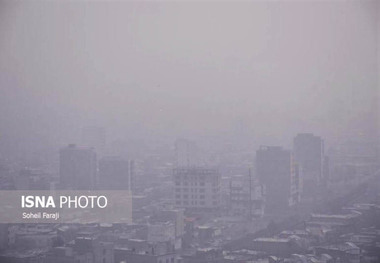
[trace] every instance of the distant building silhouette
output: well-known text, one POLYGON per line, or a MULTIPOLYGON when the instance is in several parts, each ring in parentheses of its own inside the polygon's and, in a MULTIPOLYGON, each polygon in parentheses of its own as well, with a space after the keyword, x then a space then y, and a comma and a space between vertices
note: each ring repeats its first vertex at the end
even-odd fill
POLYGON ((294 139, 293 143, 294 157, 296 162, 301 166, 302 172, 302 179, 303 191, 302 195, 305 197, 310 197, 317 194, 317 189, 326 182, 326 171, 324 168, 325 157, 324 154, 324 142, 321 138, 310 133, 302 133, 297 135, 294 139))
POLYGON ((85 190, 94 189, 96 181, 96 167, 97 169, 96 155, 95 151, 91 148, 84 148, 78 147, 74 144, 71 144, 66 147, 60 150, 60 182, 61 188, 66 189, 70 189, 85 190))
POLYGON ((300 170, 298 165, 293 162, 291 153, 287 150, 285 150, 281 147, 269 146, 261 146, 256 155, 256 174, 260 183, 264 185, 266 190, 266 196, 265 194, 266 203, 265 208, 267 212, 271 213, 280 211, 296 204, 300 201, 300 170))

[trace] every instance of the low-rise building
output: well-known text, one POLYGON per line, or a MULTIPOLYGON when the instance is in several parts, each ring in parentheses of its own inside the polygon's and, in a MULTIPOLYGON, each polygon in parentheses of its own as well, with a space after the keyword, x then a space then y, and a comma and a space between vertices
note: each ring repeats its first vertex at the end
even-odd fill
POLYGON ((251 176, 235 176, 231 177, 230 182, 230 201, 229 205, 230 211, 233 215, 240 215, 256 217, 262 217, 264 213, 264 208, 265 200, 264 202, 265 190, 264 185, 260 185, 257 181, 252 181, 251 176))

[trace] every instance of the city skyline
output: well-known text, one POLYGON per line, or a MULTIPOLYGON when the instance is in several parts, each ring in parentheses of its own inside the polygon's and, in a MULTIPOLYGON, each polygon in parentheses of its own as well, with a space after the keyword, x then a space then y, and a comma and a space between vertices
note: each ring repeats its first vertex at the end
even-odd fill
POLYGON ((380 263, 380 0, 272 1, 130 1, 0 0, 0 263, 193 263, 380 263))

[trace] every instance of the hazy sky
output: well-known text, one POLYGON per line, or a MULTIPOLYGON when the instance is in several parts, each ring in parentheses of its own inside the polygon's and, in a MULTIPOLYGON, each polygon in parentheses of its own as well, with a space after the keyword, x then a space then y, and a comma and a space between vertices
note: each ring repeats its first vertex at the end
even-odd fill
POLYGON ((87 1, 0 1, 0 142, 23 138, 37 142, 72 141, 83 126, 92 125, 105 126, 113 136, 186 136, 223 134, 237 123, 244 123, 253 136, 264 143, 289 140, 297 132, 313 132, 327 137, 340 135, 349 118, 366 119, 370 110, 375 108, 377 78, 377 20, 376 1, 261 1, 227 2, 177 1, 169 2, 87 1))

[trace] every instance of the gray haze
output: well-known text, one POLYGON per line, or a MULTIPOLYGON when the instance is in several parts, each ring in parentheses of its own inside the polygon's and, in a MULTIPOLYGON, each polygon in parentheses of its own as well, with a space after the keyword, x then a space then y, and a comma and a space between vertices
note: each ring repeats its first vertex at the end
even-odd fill
POLYGON ((91 125, 105 126, 112 138, 165 138, 210 136, 226 138, 240 123, 257 143, 290 143, 292 136, 298 132, 314 132, 332 141, 350 134, 373 134, 377 94, 377 55, 379 18, 376 1, 313 1, 191 2, 168 2, 90 1, 86 2, 30 1, 1 1, 0 8, 0 141, 3 153, 11 149, 61 144, 77 140, 81 127, 91 125))

